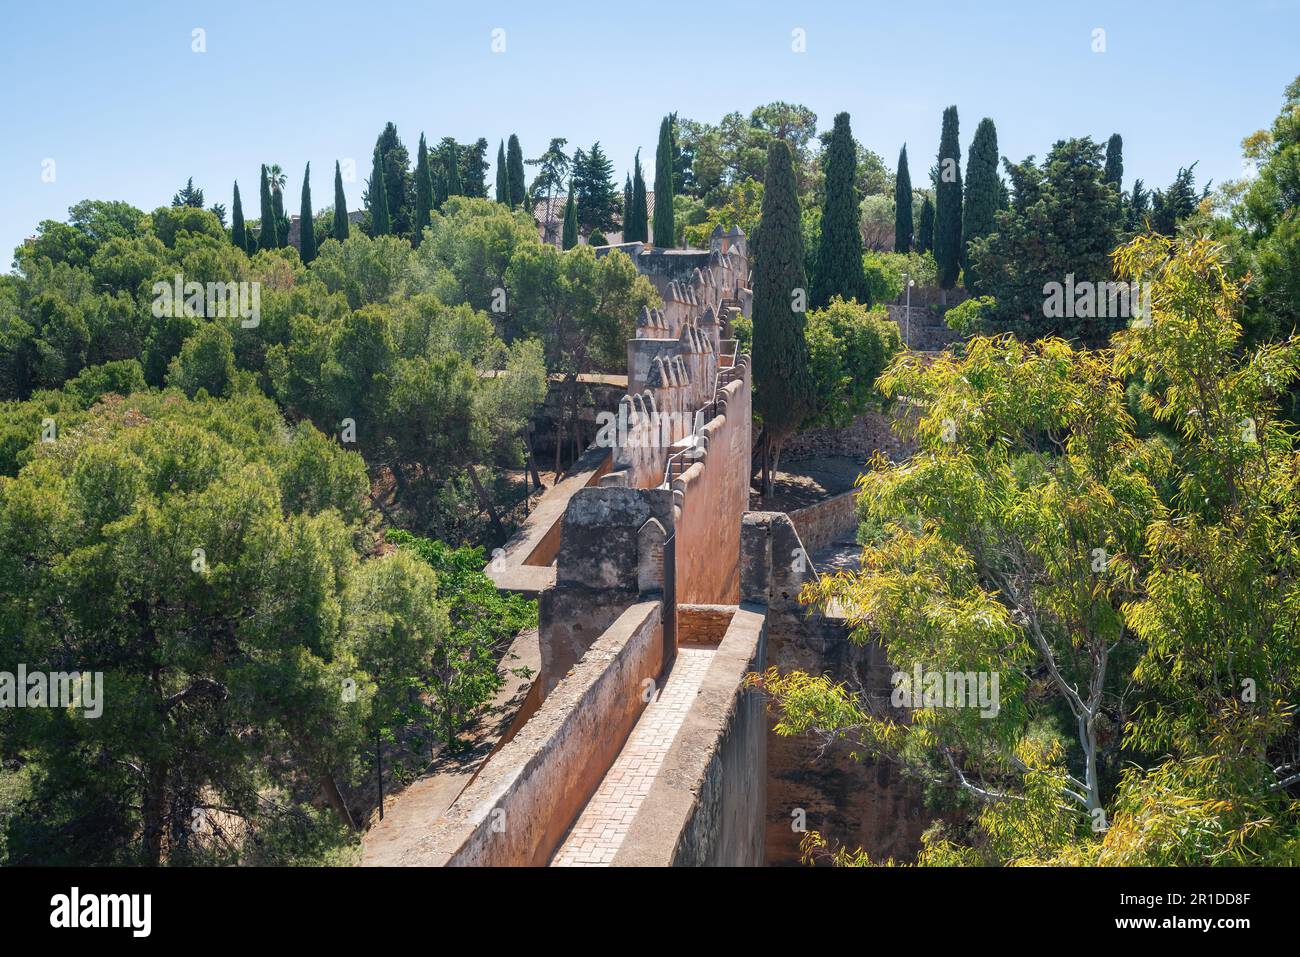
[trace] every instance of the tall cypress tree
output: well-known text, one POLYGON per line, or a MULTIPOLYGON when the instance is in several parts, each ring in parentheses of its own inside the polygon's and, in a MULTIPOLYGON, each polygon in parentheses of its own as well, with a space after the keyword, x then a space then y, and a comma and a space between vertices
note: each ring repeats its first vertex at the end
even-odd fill
POLYGON ((510 192, 509 175, 505 151, 504 140, 499 146, 496 164, 495 177, 495 200, 499 203, 510 205, 510 192))
POLYGON ((391 232, 391 228, 384 177, 383 157, 377 145, 373 157, 372 174, 368 187, 372 226, 371 231, 372 237, 387 235, 391 232))
POLYGON ((1123 175, 1122 138, 1120 134, 1116 133, 1109 137, 1106 148, 1103 176, 1103 181, 1113 186, 1118 191, 1122 183, 1123 175))
POLYGON ((247 239, 243 212, 238 184, 235 180, 232 207, 232 244, 247 252, 247 239))
POLYGON ((276 225, 275 237, 278 245, 281 248, 288 246, 288 232, 289 222, 284 210, 283 197, 283 192, 280 182, 273 169, 269 168, 268 173, 272 194, 272 204, 276 225))
POLYGON ((453 138, 443 138, 440 149, 443 174, 443 186, 444 198, 459 195, 464 195, 460 172, 459 147, 453 138))
POLYGON ((626 174, 623 192, 622 219, 623 220, 624 232, 626 232, 627 219, 632 210, 632 186, 630 174, 626 174))
POLYGON ((1123 195, 1122 184, 1123 176, 1122 137, 1116 132, 1110 136, 1106 147, 1103 180, 1115 190, 1116 196, 1116 209, 1117 219, 1122 218, 1123 208, 1123 195))
POLYGON ((661 123, 657 148, 655 184, 656 202, 653 219, 653 245, 660 248, 672 248, 675 243, 673 165, 674 158, 672 121, 670 116, 665 116, 661 123))
POLYGON ((914 242, 914 228, 912 208, 912 191, 906 144, 900 150, 896 179, 895 194, 896 213, 895 220, 895 238, 894 243, 895 253, 909 253, 914 242))
POLYGON ((522 150, 517 135, 511 134, 507 143, 506 162, 508 177, 510 204, 512 208, 523 208, 525 204, 526 192, 526 183, 522 150))
POLYGON ((753 238, 752 325, 754 388, 754 408, 763 421, 763 495, 770 495, 783 443, 800 425, 810 407, 812 384, 808 367, 809 355, 805 336, 807 291, 800 209, 791 152, 784 139, 774 138, 768 146, 765 187, 759 225, 753 238))
POLYGON ((334 189, 334 213, 332 237, 342 243, 349 238, 349 219, 339 163, 336 159, 336 167, 334 189))
POLYGON ((640 162, 638 149, 635 157, 632 184, 632 202, 628 217, 629 226, 625 227, 624 242, 649 242, 649 221, 647 193, 643 168, 640 162))
POLYGON ((960 151, 957 107, 952 105, 944 110, 938 159, 935 206, 934 253, 938 269, 939 288, 946 290, 955 287, 961 266, 962 224, 962 180, 960 166, 960 151))
POLYGON ((995 227, 995 214, 1000 207, 1002 184, 998 172, 999 155, 996 129, 992 120, 986 117, 980 121, 969 151, 965 188, 962 230, 962 263, 966 271, 965 286, 973 294, 978 294, 980 279, 972 267, 969 257, 970 243, 994 233, 995 227))
POLYGON ((418 156, 415 171, 415 197, 414 224, 412 243, 414 247, 418 247, 422 239, 424 229, 430 224, 433 205, 433 187, 430 170, 430 165, 425 136, 421 132, 418 149, 418 156))
POLYGON ((279 244, 276 234, 277 220, 272 199, 267 167, 264 163, 261 167, 260 209, 261 221, 257 247, 262 250, 277 248, 279 244))
POLYGON ((305 169, 301 196, 300 219, 300 257, 305 264, 313 261, 317 254, 317 249, 314 231, 314 222, 310 188, 310 163, 308 162, 305 169))
POLYGON ((923 197, 923 202, 920 212, 920 222, 917 235, 917 249, 918 253, 932 252, 934 241, 934 225, 935 213, 934 206, 928 194, 923 197))
POLYGON ((868 299, 863 269, 863 245, 859 222, 859 204, 856 185, 856 147, 851 130, 849 113, 839 113, 835 118, 824 161, 825 193, 821 222, 821 237, 814 265, 811 300, 812 308, 824 308, 835 295, 865 303, 868 299))
POLYGON ((570 189, 566 203, 563 223, 562 238, 562 248, 567 251, 578 245, 578 229, 577 208, 574 191, 570 189))

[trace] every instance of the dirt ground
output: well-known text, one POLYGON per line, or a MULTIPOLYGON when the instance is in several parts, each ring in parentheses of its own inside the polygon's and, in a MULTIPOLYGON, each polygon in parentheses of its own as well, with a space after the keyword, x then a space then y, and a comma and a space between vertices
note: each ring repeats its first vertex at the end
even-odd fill
POLYGON ((824 456, 805 459, 784 466, 778 471, 774 486, 774 494, 765 500, 755 487, 751 487, 750 510, 792 511, 852 489, 858 475, 867 470, 868 456, 856 456, 824 456))

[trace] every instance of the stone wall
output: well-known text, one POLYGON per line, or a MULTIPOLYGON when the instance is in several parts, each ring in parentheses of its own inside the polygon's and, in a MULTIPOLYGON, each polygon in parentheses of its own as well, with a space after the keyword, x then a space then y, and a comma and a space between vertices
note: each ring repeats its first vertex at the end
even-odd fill
POLYGON ((809 556, 814 555, 840 539, 854 537, 858 523, 857 505, 858 491, 854 489, 817 503, 788 513, 809 556))
POLYGON ((763 670, 766 652, 763 607, 744 605, 736 608, 699 691, 628 834, 613 862, 615 866, 757 866, 764 863, 763 823, 767 774, 764 707, 760 691, 745 684, 746 674, 763 670))
POLYGON ((634 604, 600 635, 581 662, 563 679, 518 734, 501 749, 401 863, 422 866, 539 866, 547 863, 617 756, 645 705, 641 692, 645 679, 657 679, 663 666, 662 605, 658 600, 634 604))
MULTIPOLYGON (((802 822, 808 830, 817 830, 834 845, 865 849, 875 861, 912 858, 920 846, 920 835, 935 818, 925 810, 923 789, 916 782, 902 777, 890 764, 855 759, 847 742, 828 743, 812 733, 784 738, 770 729, 776 716, 768 715, 765 858, 768 865, 800 864, 800 842, 804 834, 793 826, 802 822)), ((794 525, 785 513, 751 512, 745 515, 742 538, 742 597, 766 607, 766 664, 784 672, 796 670, 825 675, 869 697, 890 696, 892 671, 878 642, 854 640, 843 617, 823 615, 797 601, 803 585, 817 574, 809 563, 789 560, 803 548, 794 525)))
POLYGON ((751 388, 748 356, 741 356, 735 369, 735 378, 722 389, 713 408, 717 411, 699 433, 697 461, 671 483, 676 509, 676 576, 679 602, 735 604, 739 598, 740 520, 748 504, 751 427, 751 388))
POLYGON ((782 452, 782 463, 794 462, 810 458, 829 456, 869 457, 876 451, 882 451, 890 461, 902 462, 912 455, 916 447, 914 442, 900 435, 893 425, 898 418, 916 416, 915 407, 902 403, 895 403, 887 412, 869 411, 855 418, 851 424, 841 429, 821 428, 804 430, 787 440, 782 452))

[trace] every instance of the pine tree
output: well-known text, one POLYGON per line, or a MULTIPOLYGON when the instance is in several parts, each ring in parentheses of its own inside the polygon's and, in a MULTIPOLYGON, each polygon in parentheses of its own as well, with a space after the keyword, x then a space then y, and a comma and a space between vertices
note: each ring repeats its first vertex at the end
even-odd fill
POLYGON ((349 219, 339 163, 336 159, 336 168, 334 190, 334 213, 332 237, 341 243, 349 238, 349 219))
POLYGON ((671 117, 665 116, 661 123, 656 158, 655 190, 656 198, 653 226, 653 245, 660 248, 672 248, 675 244, 675 230, 673 200, 675 193, 673 182, 674 140, 671 117))
POLYGON ((277 222, 269 184, 267 167, 264 163, 261 168, 260 213, 261 221, 257 247, 262 250, 276 249, 279 245, 276 233, 277 222))
POLYGON ((912 208, 912 191, 906 144, 900 150, 895 188, 895 199, 896 207, 894 248, 897 253, 907 253, 911 251, 914 240, 914 228, 912 208))
POLYGON ((935 209, 930 197, 927 193, 923 199, 920 215, 920 222, 917 235, 917 252, 922 253, 933 251, 935 209))
POLYGON ((811 308, 823 309, 835 295, 865 303, 868 298, 863 270, 863 245, 859 222, 859 202, 856 185, 856 147, 851 130, 849 113, 840 113, 834 119, 833 128, 824 158, 825 192, 821 221, 821 237, 817 252, 812 279, 811 308))
POLYGON ((176 207, 186 207, 203 209, 204 205, 204 196, 202 188, 194 188, 192 178, 187 179, 187 184, 173 196, 171 206, 176 207))
POLYGON ((526 184, 522 150, 518 138, 515 134, 511 134, 507 143, 506 163, 508 171, 508 177, 510 202, 511 208, 525 208, 526 184))
POLYGON ((430 224, 433 205, 433 186, 431 177, 429 157, 424 134, 421 133, 418 148, 418 156, 415 171, 415 190, 414 227, 412 237, 412 245, 417 248, 422 240, 424 229, 430 224))
POLYGON ((376 237, 390 234, 391 228, 384 177, 384 166, 382 154, 378 145, 374 150, 371 179, 368 184, 368 196, 371 214, 371 236, 376 237))
POLYGON ((995 215, 1000 205, 1002 185, 998 170, 999 157, 996 128, 992 120, 986 117, 980 121, 969 151, 963 210, 962 261, 966 271, 965 286, 974 296, 979 294, 980 280, 969 260, 970 243, 995 232, 995 215))
POLYGON ((944 290, 955 288, 961 264, 962 226, 962 180, 960 166, 960 151, 957 107, 951 106, 944 110, 938 159, 935 206, 934 253, 938 269, 938 284, 944 290))
MULTIPOLYGON (((768 146, 765 187, 758 227, 753 238, 752 327, 754 386, 754 409, 762 419, 764 495, 770 495, 784 442, 800 425, 810 406, 811 377, 808 369, 809 353, 805 336, 807 288, 799 201, 790 147, 784 139, 774 138, 768 146)), ((671 196, 670 188, 662 195, 671 196)))
POLYGON ((232 244, 242 250, 247 250, 247 238, 244 217, 238 184, 236 180, 234 187, 232 210, 232 244))
POLYGON ((316 258, 317 249, 314 231, 314 217, 310 189, 310 163, 308 162, 305 169, 301 196, 300 219, 300 257, 304 263, 310 263, 316 258))
POLYGON ((649 221, 647 193, 643 168, 640 161, 639 148, 635 156, 632 183, 632 201, 624 232, 624 242, 649 242, 649 221))
POLYGON ((613 180, 613 166, 597 141, 588 151, 577 150, 574 155, 570 183, 570 194, 575 196, 579 226, 585 233, 613 228, 617 224, 618 204, 618 192, 613 180))
POLYGON ((562 235, 562 248, 567 251, 578 245, 578 227, 577 206, 574 193, 571 189, 566 202, 562 235))
POLYGON ((488 164, 486 158, 489 145, 485 138, 480 138, 471 145, 467 145, 460 150, 461 158, 461 181, 464 195, 468 197, 486 198, 487 194, 485 179, 488 164))
POLYGON ((495 174, 495 200, 499 203, 510 205, 510 190, 509 177, 505 151, 504 140, 499 145, 495 174))

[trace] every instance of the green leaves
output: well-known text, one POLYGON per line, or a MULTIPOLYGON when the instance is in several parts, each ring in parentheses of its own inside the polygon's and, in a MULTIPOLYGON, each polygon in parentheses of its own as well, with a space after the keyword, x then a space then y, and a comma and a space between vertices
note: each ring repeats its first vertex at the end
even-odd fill
POLYGON ((1088 863, 1144 865, 1295 862, 1300 820, 1283 784, 1294 772, 1294 703, 1300 691, 1300 541, 1300 461, 1292 429, 1278 421, 1275 402, 1297 375, 1300 340, 1240 353, 1236 286, 1228 280, 1219 249, 1207 241, 1146 236, 1121 248, 1115 256, 1118 273, 1152 283, 1150 323, 1117 334, 1112 350, 1076 350, 1060 340, 972 339, 960 355, 900 356, 880 380, 884 393, 916 404, 919 414, 910 428, 921 449, 910 461, 892 466, 881 458, 861 481, 863 515, 876 533, 864 550, 862 574, 821 578, 804 599, 846 608, 857 638, 882 640, 895 669, 999 673, 1002 708, 992 720, 948 707, 915 709, 908 725, 843 691, 791 676, 769 679, 786 731, 815 728, 848 738, 977 800, 981 808, 969 846, 939 832, 927 838, 920 863, 1088 863), (1176 438, 1139 436, 1124 393, 1131 378, 1144 383, 1143 404, 1176 438))

